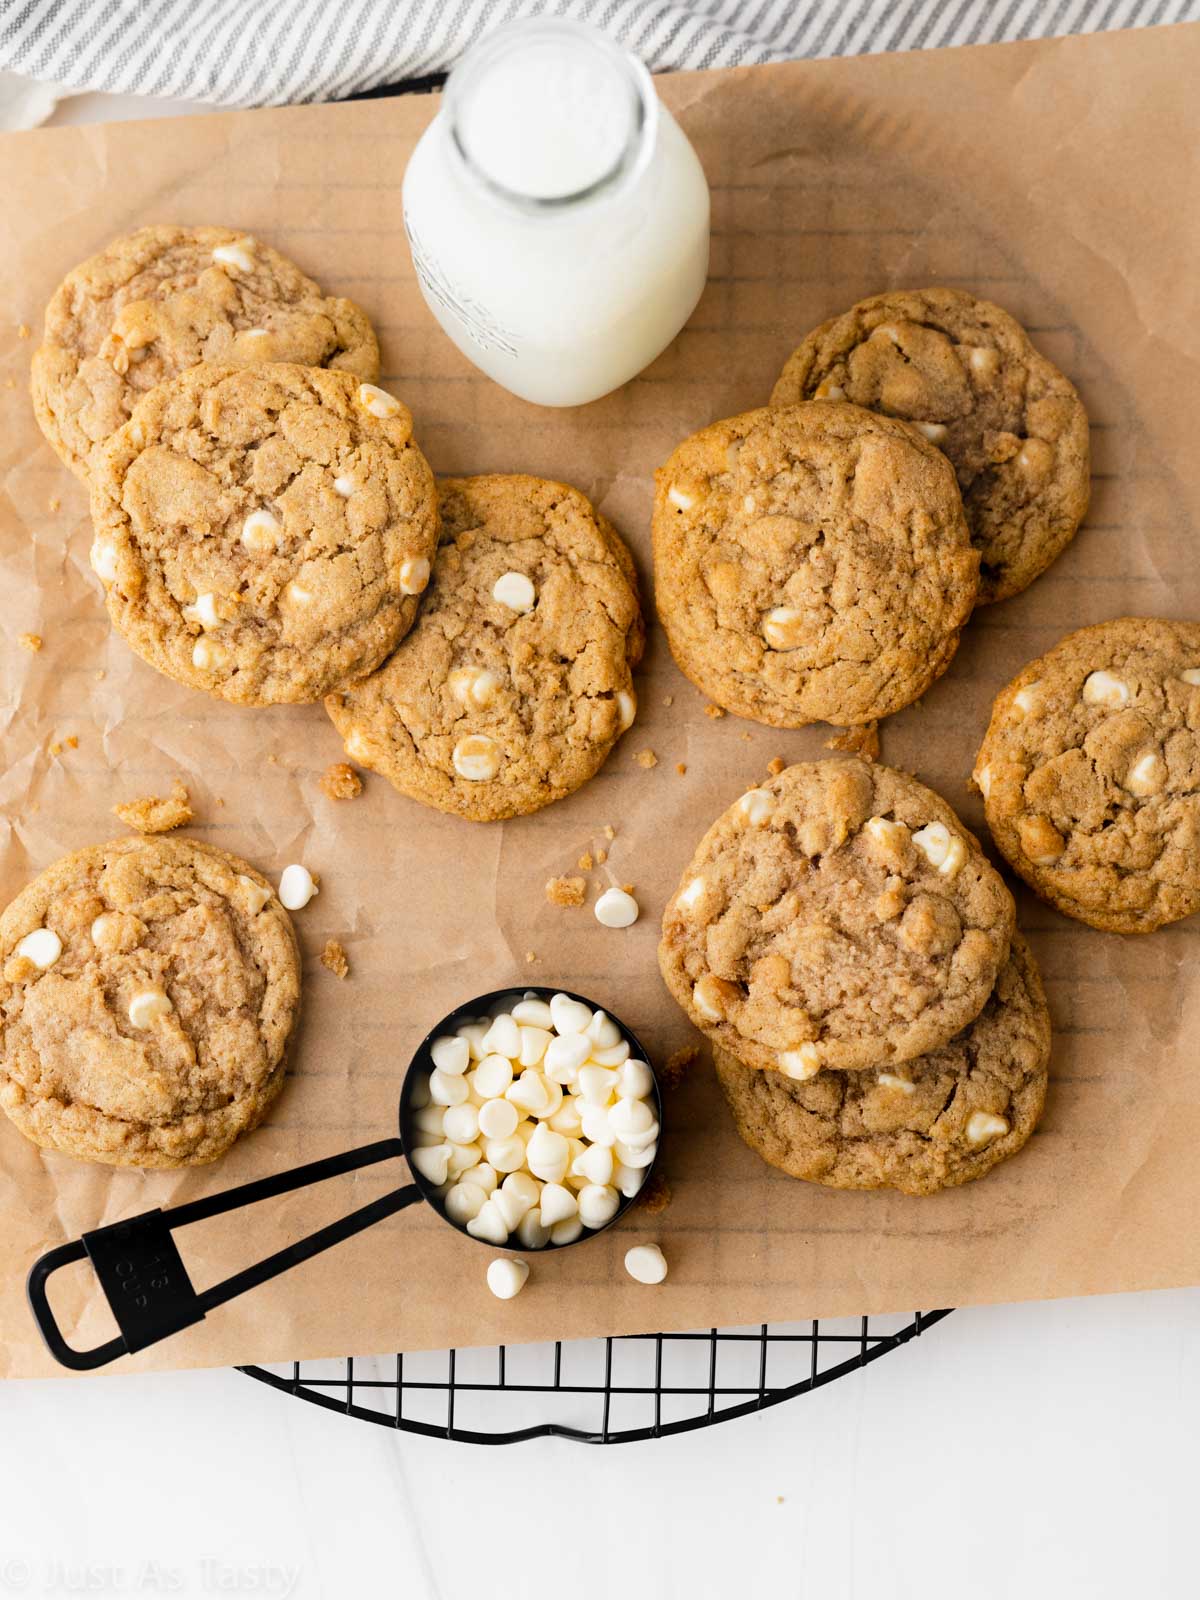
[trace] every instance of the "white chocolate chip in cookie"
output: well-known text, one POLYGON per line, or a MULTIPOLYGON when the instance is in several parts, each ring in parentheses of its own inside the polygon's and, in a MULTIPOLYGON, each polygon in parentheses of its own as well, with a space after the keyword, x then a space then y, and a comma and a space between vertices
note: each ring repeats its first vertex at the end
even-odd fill
POLYGON ((879 1072, 877 1080, 879 1086, 890 1091, 907 1096, 914 1095, 916 1088, 915 1083, 910 1079, 888 1072, 879 1072))
POLYGON ((764 826, 775 811, 775 798, 769 791, 761 789, 751 789, 741 796, 737 803, 738 812, 747 824, 757 827, 764 826))
POLYGON ((400 403, 396 398, 377 386, 369 383, 364 383, 359 386, 357 393, 359 402, 371 415, 381 419, 391 418, 399 414, 402 408, 400 403))
POLYGON ((632 726, 636 716, 637 704, 636 696, 631 691, 621 690, 617 692, 616 701, 618 716, 619 729, 622 733, 626 731, 632 726))
POLYGON ((948 437, 949 429, 945 424, 933 422, 917 422, 915 425, 925 438, 936 445, 940 444, 948 437))
POLYGON ((780 1052, 777 1057, 778 1066, 783 1075, 795 1081, 805 1081, 815 1076, 821 1069, 821 1062, 816 1046, 811 1043, 805 1043, 795 1049, 780 1052))
POLYGON ((510 570, 496 580, 492 590, 492 598, 517 614, 525 614, 533 610, 536 600, 536 593, 533 583, 526 575, 510 570))
POLYGON ((193 667, 201 671, 218 671, 226 664, 228 657, 227 650, 206 636, 201 636, 193 646, 191 657, 193 667))
POLYGON ((985 801, 990 793, 992 778, 990 765, 984 764, 973 775, 974 781, 985 801))
POLYGON ((814 398, 835 401, 842 401, 845 397, 845 391, 842 385, 836 383, 829 379, 825 379, 818 386, 814 392, 814 398))
POLYGON ((248 273, 252 271, 255 264, 252 252, 254 247, 253 239, 246 237, 233 243, 216 247, 212 252, 213 260, 218 265, 235 268, 239 271, 248 273))
POLYGON ((453 697, 460 705, 484 708, 492 703, 500 686, 500 679, 489 670, 472 667, 464 667, 451 672, 447 680, 448 686, 453 697))
POLYGON ((998 372, 1001 362, 1000 354, 996 349, 988 347, 972 347, 968 358, 971 370, 982 379, 990 379, 998 372))
POLYGON ((334 479, 333 488, 338 495, 343 498, 348 498, 356 492, 357 485, 355 479, 348 475, 339 475, 334 479))
POLYGON ((151 1028, 155 1020, 170 1013, 174 1009, 170 999, 160 986, 149 986, 135 992, 128 1003, 128 1017, 132 1026, 139 1029, 151 1028))
POLYGON ((1059 859, 1065 850, 1066 840, 1046 817, 1038 815, 1024 815, 1017 819, 1017 832, 1022 852, 1034 865, 1049 866, 1059 859))
POLYGON ((1010 1124, 1004 1117, 988 1112, 976 1111, 968 1118, 965 1131, 968 1143, 977 1148, 983 1147, 997 1138, 1006 1135, 1010 1130, 1010 1124))
POLYGON ((765 614, 762 625, 763 636, 771 648, 780 651, 789 651, 797 648, 803 643, 804 627, 804 612, 799 609, 785 606, 772 608, 765 614))
POLYGON ((458 741, 452 752, 452 763, 459 776, 471 782, 487 781, 497 776, 502 760, 500 746, 487 735, 475 734, 466 736, 458 741))
POLYGON ((902 859, 904 847, 911 836, 910 831, 904 823, 880 816, 875 816, 868 819, 863 826, 863 831, 882 857, 891 864, 902 859))
POLYGON ((1166 784, 1167 770, 1162 757, 1156 752, 1150 752, 1138 759, 1129 769, 1124 782, 1124 787, 1131 793, 1139 797, 1148 797, 1161 793, 1166 784))
POLYGON ((219 627, 223 620, 218 613, 214 594, 207 592, 197 595, 195 602, 182 608, 182 615, 186 621, 197 624, 206 631, 219 627))
POLYGON ((965 843, 942 822, 935 821, 914 832, 912 836, 913 842, 921 851, 932 866, 936 867, 940 875, 950 878, 956 876, 966 860, 965 843))
POLYGON ((1122 680, 1106 670, 1098 670, 1088 675, 1083 685, 1082 698, 1088 704, 1101 706, 1110 709, 1120 709, 1128 703, 1131 697, 1128 685, 1122 680))
POLYGON ((265 906, 271 898, 271 891, 267 885, 259 883, 247 875, 239 874, 238 881, 243 887, 248 908, 252 915, 257 915, 265 906))
POLYGON ((692 993, 693 1004, 698 1013, 708 1021, 720 1021, 726 1016, 726 990, 728 986, 721 980, 707 974, 697 980, 692 993))
POLYGON ((1193 686, 1200 685, 1200 667, 1186 669, 1180 674, 1182 681, 1193 686))
POLYGON ((353 759, 365 763, 369 761, 371 753, 370 744, 362 730, 357 728, 351 730, 344 742, 345 753, 353 759))
POLYGON ((15 955, 28 961, 41 970, 45 970, 53 966, 61 956, 63 947, 59 935, 47 927, 41 927, 25 935, 15 947, 15 955))
POLYGON ((116 580, 117 568, 117 553, 115 545, 108 539, 96 537, 91 546, 89 559, 93 570, 103 583, 108 584, 116 580))
POLYGON ((311 605, 315 597, 312 591, 296 580, 292 580, 287 585, 284 592, 284 597, 290 606, 299 609, 304 609, 311 605))
POLYGON ((1037 709, 1040 703, 1040 697, 1038 693, 1041 687, 1041 680, 1036 680, 1017 691, 1011 703, 1011 710, 1019 716, 1024 716, 1037 709))
POLYGON ((676 903, 679 909, 689 914, 695 912, 699 906, 705 894, 707 886, 706 881, 702 876, 696 876, 679 893, 676 903))
POLYGON ((409 595, 422 593, 429 583, 431 569, 430 562, 423 557, 405 559, 401 564, 399 572, 399 586, 402 592, 409 595))
POLYGON ((1017 466, 1028 475, 1037 478, 1042 478, 1048 475, 1054 464, 1054 450, 1050 444, 1038 438, 1031 437, 1024 440, 1015 458, 1017 466))
POLYGON ((680 510, 685 511, 691 509, 695 503, 694 497, 681 488, 676 484, 672 484, 669 489, 667 497, 670 503, 680 510))
POLYGON ((244 548, 255 554, 265 554, 277 548, 283 525, 266 509, 258 509, 247 516, 243 523, 240 537, 240 541, 244 548))

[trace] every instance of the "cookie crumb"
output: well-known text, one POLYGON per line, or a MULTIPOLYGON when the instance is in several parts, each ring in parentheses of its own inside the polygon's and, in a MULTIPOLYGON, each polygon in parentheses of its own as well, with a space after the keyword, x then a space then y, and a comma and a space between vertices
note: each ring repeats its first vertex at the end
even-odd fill
POLYGON ((625 883, 620 886, 623 892, 629 895, 633 895, 635 887, 633 883, 625 883))
POLYGON ((839 731, 824 743, 826 749, 860 755, 871 762, 879 757, 880 750, 877 722, 869 722, 859 726, 851 727, 839 731))
POLYGON ((51 496, 48 500, 47 505, 49 513, 56 513, 61 507, 61 499, 57 496, 51 496))
POLYGON ((616 836, 615 829, 610 825, 605 825, 602 831, 603 831, 604 835, 610 842, 614 840, 616 836))
POLYGON ((338 978, 343 980, 348 976, 350 968, 348 958, 345 949, 336 939, 330 938, 326 942, 321 952, 320 959, 322 964, 338 978))
POLYGON ((194 820, 187 788, 180 779, 175 778, 169 797, 149 796, 115 805, 112 809, 119 820, 143 835, 154 835, 167 833, 194 820))
POLYGON ((776 756, 768 764, 767 770, 770 776, 777 776, 785 770, 786 764, 784 758, 776 756))
POLYGON ((657 757, 653 751, 648 748, 637 752, 633 756, 634 762, 644 769, 648 770, 654 768, 657 764, 657 757))
POLYGON ((358 797, 362 793, 363 785, 359 774, 348 763, 334 763, 328 767, 319 782, 319 787, 326 796, 333 800, 344 800, 358 797))
POLYGON ((546 898, 551 904, 561 907, 580 907, 585 903, 586 889, 586 880, 580 877, 558 877, 549 879, 545 887, 546 898))
POLYGON ((51 757, 57 757, 66 749, 74 750, 78 748, 79 742, 78 736, 71 735, 61 740, 52 741, 48 746, 48 752, 51 757))
POLYGON ((660 1086, 665 1089, 675 1089, 682 1083, 689 1070, 699 1056, 699 1045, 691 1044, 680 1048, 670 1055, 663 1066, 656 1071, 660 1086))
POLYGON ((664 1211, 671 1203, 672 1195, 670 1187, 662 1174, 655 1174, 647 1184, 638 1192, 636 1204, 647 1215, 657 1215, 664 1211))
POLYGON ((591 871, 595 863, 591 851, 585 851, 580 857, 577 864, 580 870, 586 872, 591 871))
POLYGON ((17 337, 25 341, 31 337, 31 330, 28 324, 21 322, 17 328, 17 337))
POLYGON ((685 763, 680 762, 676 764, 676 773, 681 776, 686 775, 688 769, 685 763))
POLYGON ((669 694, 663 697, 663 706, 668 708, 672 706, 674 702, 674 696, 669 694))
POLYGON ((535 963, 537 959, 536 953, 531 950, 525 953, 525 959, 526 963, 531 964, 535 963))
POLYGON ((608 859, 608 851, 599 846, 595 851, 594 859, 597 865, 604 865, 608 859))
POLYGON ((704 714, 708 717, 715 720, 725 717, 726 713, 725 709, 717 705, 709 703, 704 708, 704 714))
POLYGON ((21 633, 18 638, 19 645, 31 654, 35 654, 43 648, 43 637, 33 633, 21 633))

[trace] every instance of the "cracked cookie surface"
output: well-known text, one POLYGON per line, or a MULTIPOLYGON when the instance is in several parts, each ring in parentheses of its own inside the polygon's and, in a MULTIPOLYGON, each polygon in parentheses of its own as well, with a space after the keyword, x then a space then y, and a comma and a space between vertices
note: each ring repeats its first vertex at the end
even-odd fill
POLYGON ((994 841, 1013 867, 1039 895, 1067 914, 1097 928, 1119 932, 1146 932, 1200 910, 1200 623, 1126 617, 1077 630, 1023 670, 997 697, 974 772, 994 841))
POLYGON ((264 877, 235 856, 192 840, 123 839, 70 854, 42 873, 0 914, 0 1105, 24 1135, 44 1148, 111 1165, 167 1168, 212 1161, 261 1119, 283 1085, 286 1047, 299 1007, 300 963, 292 924, 264 877))
POLYGON ((343 370, 369 382, 379 377, 379 351, 367 315, 352 301, 327 295, 283 255, 253 238, 224 228, 152 225, 119 238, 68 274, 47 307, 43 341, 32 362, 32 391, 36 415, 46 439, 77 476, 87 479, 89 453, 127 421, 137 400, 157 384, 203 361, 237 366, 277 361, 343 370))
POLYGON ((725 709, 779 727, 796 727, 821 720, 842 725, 874 721, 916 700, 948 666, 977 593, 978 556, 971 547, 955 477, 945 457, 909 425, 843 403, 815 403, 753 411, 710 425, 681 444, 657 475, 653 530, 657 606, 676 662, 693 682, 725 709))
POLYGON ((1002 308, 954 289, 932 288, 881 294, 865 300, 811 332, 787 362, 771 396, 773 404, 788 405, 811 398, 838 398, 918 425, 950 460, 957 474, 971 535, 981 557, 979 603, 991 603, 1017 594, 1050 565, 1071 540, 1089 505, 1089 424, 1081 401, 1071 382, 1034 348, 1022 327, 1002 308))
POLYGON ((636 713, 631 673, 642 653, 644 634, 632 557, 614 531, 578 491, 559 483, 518 475, 490 475, 439 483, 442 531, 432 577, 417 623, 402 645, 374 675, 327 700, 327 708, 353 759, 378 772, 411 798, 473 820, 491 820, 527 813, 570 794, 594 774, 636 713))
POLYGON ((345 373, 281 364, 241 368, 200 365, 154 389, 93 459, 91 486, 95 536, 90 560, 105 588, 110 619, 131 646, 158 671, 225 700, 249 704, 310 701, 375 669, 410 628, 428 578, 437 538, 436 493, 431 471, 412 437, 410 413, 399 401, 345 373))
POLYGON ((665 911, 658 960, 668 988, 698 1028, 748 1066, 804 1080, 823 1068, 860 1069, 908 1060, 938 1047, 979 1014, 1007 956, 1014 923, 1013 897, 947 803, 907 774, 854 759, 797 764, 739 799, 707 832, 665 911))
POLYGON ((980 1016, 945 1045, 896 1068, 848 1073, 826 1072, 805 1083, 745 1066, 719 1047, 714 1052, 715 1069, 741 1138, 766 1161, 794 1177, 843 1189, 893 1188, 912 1195, 928 1195, 979 1178, 1023 1148, 1041 1116, 1047 1084, 1052 1032, 1041 981, 1031 950, 1019 934, 1014 934, 1010 955, 980 1016))

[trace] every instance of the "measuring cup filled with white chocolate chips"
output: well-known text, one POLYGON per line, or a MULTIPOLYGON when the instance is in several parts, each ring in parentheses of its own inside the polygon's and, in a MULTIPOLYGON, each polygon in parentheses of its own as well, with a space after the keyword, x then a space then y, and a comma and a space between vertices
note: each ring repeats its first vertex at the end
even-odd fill
POLYGON ((474 999, 450 1014, 422 1041, 409 1064, 399 1095, 399 1135, 165 1210, 159 1209, 90 1232, 41 1256, 30 1272, 27 1289, 34 1317, 50 1352, 64 1366, 86 1371, 147 1347, 203 1319, 208 1312, 422 1199, 452 1227, 490 1248, 549 1252, 584 1240, 619 1219, 651 1177, 661 1140, 661 1097, 655 1075, 634 1033, 583 996, 541 988, 499 991, 474 999), (187 1225, 406 1154, 413 1181, 200 1293, 193 1289, 173 1234, 187 1225), (89 1259, 118 1325, 118 1336, 89 1351, 69 1345, 48 1303, 47 1281, 60 1267, 89 1259))

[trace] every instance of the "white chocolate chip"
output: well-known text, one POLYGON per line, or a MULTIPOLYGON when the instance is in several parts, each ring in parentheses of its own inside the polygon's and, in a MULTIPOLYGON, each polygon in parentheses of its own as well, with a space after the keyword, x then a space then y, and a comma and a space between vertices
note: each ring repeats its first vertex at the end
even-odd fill
POLYGON ((598 1009, 594 1014, 585 1032, 594 1045, 603 1050, 621 1044, 621 1035, 619 1027, 607 1013, 598 1009))
POLYGON ((198 594, 193 604, 182 607, 182 616, 186 621, 197 624, 206 631, 220 626, 223 620, 217 612, 214 594, 207 592, 198 594))
POLYGON ((268 886, 260 883, 244 874, 238 874, 238 881, 244 888, 249 909, 252 915, 258 915, 271 898, 271 892, 268 886))
POLYGON ((575 1215, 557 1223, 550 1229, 550 1241, 552 1245, 559 1246, 571 1244, 582 1235, 583 1225, 579 1217, 575 1215))
POLYGON ((21 939, 15 949, 15 955, 29 961, 41 970, 45 970, 53 966, 62 954, 62 942, 58 934, 46 927, 41 927, 32 931, 21 939))
POLYGON ((244 238, 231 244, 227 244, 216 247, 212 252, 213 262, 223 266, 231 266, 242 272, 250 273, 255 265, 252 253, 254 242, 251 238, 244 238))
POLYGON ((295 607, 303 609, 310 605, 315 597, 313 592, 297 581, 293 580, 286 585, 285 596, 289 604, 295 607))
POLYGON ((149 1028, 155 1020, 170 1013, 174 1009, 170 999, 161 987, 155 986, 135 991, 128 1004, 128 1017, 132 1026, 139 1029, 149 1028))
POLYGON ((760 827, 766 824, 775 811, 775 798, 771 792, 763 789, 752 789, 741 796, 737 803, 737 809, 745 821, 752 826, 760 827))
POLYGON ((464 667, 450 673, 447 681, 453 698, 464 706, 472 706, 482 709, 492 703, 500 686, 500 679, 490 671, 473 667, 464 667))
POLYGON ((288 911, 303 909, 319 891, 311 874, 305 866, 293 863, 285 867, 281 875, 278 892, 279 900, 288 911))
MULTIPOLYGON (((445 1108, 443 1119, 443 1130, 446 1138, 457 1146, 467 1146, 472 1144, 480 1132, 478 1116, 480 1111, 467 1100, 456 1105, 445 1108)), ((474 1165, 480 1157, 477 1150, 470 1165, 474 1165)))
POLYGON ((630 1277, 641 1284, 654 1285, 661 1283, 666 1278, 668 1269, 666 1260, 660 1247, 656 1244, 633 1246, 627 1251, 624 1258, 625 1268, 630 1277))
POLYGON ((1161 756, 1155 751, 1143 756, 1132 765, 1125 778, 1124 787, 1131 793, 1139 797, 1147 797, 1161 793, 1166 783, 1167 769, 1161 756))
POLYGON ((814 398, 835 401, 840 401, 844 399, 845 393, 843 386, 827 379, 821 382, 814 392, 814 398))
POLYGON ((519 1025, 509 1013, 499 1013, 492 1021, 487 1031, 480 1042, 480 1048, 484 1056, 499 1054, 511 1059, 518 1054, 520 1046, 520 1034, 519 1025))
POLYGON ((358 387, 358 401, 369 413, 378 418, 385 419, 398 415, 402 408, 398 400, 376 385, 364 383, 358 387))
POLYGON ((972 1146, 981 1147, 1010 1132, 1010 1124, 1005 1118, 988 1112, 976 1111, 969 1118, 966 1125, 966 1138, 972 1146))
POLYGON ((616 701, 618 712, 619 728, 621 732, 627 731, 633 724, 636 716, 637 704, 636 698, 632 691, 622 690, 617 692, 616 701))
POLYGON ((943 822, 935 821, 912 833, 913 843, 918 847, 931 865, 938 869, 941 874, 948 877, 955 876, 965 861, 965 845, 943 822))
POLYGON ((263 508, 250 513, 244 520, 240 535, 240 541, 244 548, 254 554, 264 554, 277 548, 282 530, 282 524, 268 511, 263 508))
POLYGON ((429 1146, 416 1148, 408 1152, 410 1166, 436 1188, 447 1182, 450 1156, 450 1146, 443 1142, 429 1146))
POLYGON ((1101 670, 1090 673, 1083 684, 1082 697, 1087 704, 1098 705, 1110 709, 1119 709, 1127 704, 1130 698, 1130 690, 1125 682, 1107 671, 1101 670))
POLYGON ((199 671, 218 671, 225 665, 228 659, 228 653, 222 646, 203 634, 194 644, 191 656, 192 665, 199 671))
POLYGON ((879 816, 875 816, 868 819, 863 826, 863 831, 882 849, 892 854, 901 849, 910 836, 908 828, 904 823, 879 816))
POLYGON ((423 592, 429 581, 431 569, 429 561, 424 556, 404 560, 401 564, 399 572, 399 587, 404 594, 413 595, 423 592))
POLYGON ((992 778, 990 766, 984 764, 974 775, 974 780, 982 796, 986 800, 990 793, 992 778))
POLYGON ((120 913, 101 913, 94 919, 90 928, 91 941, 97 949, 105 951, 114 951, 119 948, 122 937, 122 923, 120 913))
POLYGON ((678 908, 688 913, 694 912, 700 904, 707 888, 706 881, 702 876, 697 876, 688 883, 678 894, 676 904, 678 908))
POLYGON ((522 1249, 537 1250, 544 1248, 550 1241, 550 1230, 541 1221, 539 1212, 536 1208, 528 1211, 521 1219, 516 1230, 518 1242, 522 1249))
POLYGON ((533 610, 536 603, 536 593, 533 583, 526 575, 510 570, 497 579, 492 590, 492 598, 516 613, 525 614, 533 610))
POLYGON ((579 1068, 587 1061, 591 1051, 591 1043, 584 1033, 574 1033, 552 1038, 546 1049, 543 1062, 544 1070, 549 1077, 561 1084, 568 1085, 575 1082, 579 1068))
POLYGON ((117 571, 117 553, 115 545, 110 540, 96 537, 91 545, 89 558, 92 569, 104 584, 115 582, 117 571))
POLYGON ((484 1099, 493 1099, 504 1095, 513 1078, 512 1065, 508 1058, 497 1055, 489 1055, 481 1058, 472 1076, 474 1090, 484 1099))
POLYGON ((635 898, 619 887, 610 887, 599 896, 594 907, 595 918, 604 926, 615 930, 628 927, 638 920, 639 908, 635 898))
POLYGON ((1193 686, 1200 685, 1200 667, 1186 669, 1180 673, 1182 681, 1193 686))
POLYGON ((916 422, 916 426, 926 439, 935 444, 939 444, 948 437, 949 430, 946 425, 940 423, 916 422))
POLYGON ((553 1015, 550 1004, 532 995, 523 999, 513 1006, 511 1014, 518 1024, 538 1029, 547 1030, 553 1028, 553 1015))
POLYGON ((577 1197, 579 1219, 586 1228, 595 1230, 604 1227, 615 1215, 620 1206, 621 1198, 615 1188, 608 1185, 587 1184, 579 1190, 577 1197))
POLYGON ((694 497, 673 483, 668 490, 667 500, 678 509, 684 511, 691 509, 695 502, 694 497))
POLYGON ((762 632, 769 646, 778 651, 789 651, 798 648, 804 641, 804 612, 796 608, 783 606, 773 608, 766 613, 762 625, 762 632))
POLYGON ((575 1034, 585 1034, 592 1020, 592 1009, 582 1002, 574 1000, 569 995, 558 993, 551 998, 549 1005, 554 1028, 560 1035, 575 1034))
POLYGON ((333 488, 338 495, 344 498, 348 498, 356 492, 357 485, 353 477, 346 475, 340 475, 334 479, 333 488))
POLYGON ((692 999, 696 1011, 708 1021, 721 1021, 725 1015, 724 997, 714 978, 707 973, 699 979, 693 989, 692 999))
POLYGON ((487 781, 495 777, 501 766, 501 751, 499 745, 487 735, 475 734, 466 736, 458 741, 452 752, 452 763, 459 776, 468 781, 475 782, 487 781))
POLYGON ((468 1100, 469 1092, 468 1084, 464 1076, 445 1073, 440 1069, 435 1068, 431 1073, 428 1080, 431 1099, 435 1106, 450 1107, 463 1104, 468 1100))
POLYGON ((816 1046, 811 1043, 806 1043, 793 1050, 780 1052, 777 1057, 778 1066, 783 1075, 795 1081, 806 1081, 816 1075, 821 1069, 821 1062, 816 1046))
POLYGON ((478 1111, 478 1131, 488 1140, 509 1140, 515 1133, 521 1117, 517 1106, 507 1099, 488 1099, 478 1111))
POLYGON ((455 1034, 436 1038, 429 1049, 433 1066, 450 1075, 459 1075, 466 1072, 470 1059, 470 1050, 466 1040, 455 1034))
POLYGON ((558 1183, 547 1183, 542 1188, 540 1206, 540 1220, 545 1227, 551 1228, 557 1223, 575 1216, 578 1210, 577 1198, 570 1190, 558 1183))
POLYGON ((1037 680, 1025 686, 1014 695, 1011 705, 1012 710, 1021 716, 1026 715, 1038 707, 1040 700, 1037 692, 1041 686, 1041 681, 1037 680))
POLYGON ((756 502, 753 494, 747 494, 742 501, 743 509, 746 514, 751 515, 755 512, 756 506, 756 502))
POLYGON ((365 763, 369 762, 371 753, 370 745, 362 729, 352 729, 344 743, 345 753, 353 759, 365 763))
POLYGON ((443 1199, 443 1208, 448 1218, 461 1227, 476 1217, 484 1204, 487 1197, 484 1191, 470 1181, 470 1172, 448 1190, 443 1199))
POLYGON ((993 376, 999 369, 1001 357, 998 351, 988 347, 972 347, 968 360, 971 368, 979 377, 986 378, 993 376))
POLYGON ((915 1083, 909 1079, 889 1072, 879 1072, 877 1080, 878 1084, 883 1088, 909 1096, 915 1093, 916 1087, 915 1083))
POLYGON ((570 1157, 570 1146, 566 1137, 555 1132, 545 1124, 539 1123, 527 1146, 523 1146, 523 1155, 530 1172, 537 1177, 551 1183, 561 1183, 566 1173, 570 1157))
POLYGON ((474 1217, 466 1223, 466 1232, 472 1236, 496 1245, 504 1245, 507 1241, 509 1232, 490 1196, 474 1217))

